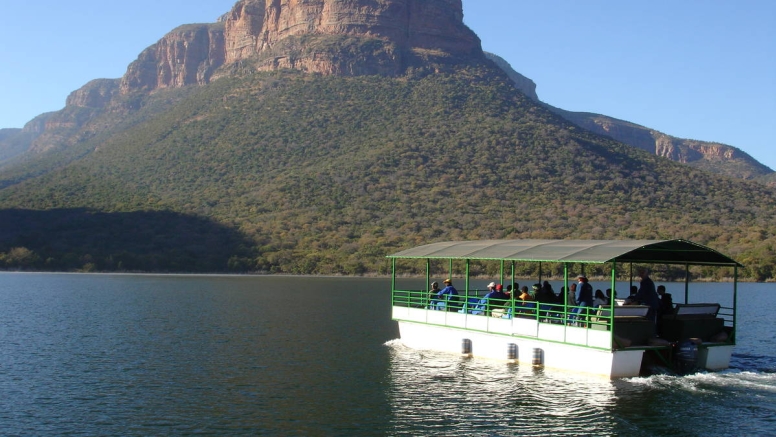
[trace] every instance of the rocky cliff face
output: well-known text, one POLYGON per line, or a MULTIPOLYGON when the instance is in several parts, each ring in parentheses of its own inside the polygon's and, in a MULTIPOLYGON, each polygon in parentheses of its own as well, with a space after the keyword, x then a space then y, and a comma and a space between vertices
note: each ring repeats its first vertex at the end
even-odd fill
POLYGON ((281 68, 293 68, 311 72, 348 75, 369 74, 399 75, 411 62, 412 54, 464 57, 483 57, 479 38, 464 25, 461 0, 241 0, 216 24, 182 26, 174 30, 142 53, 129 67, 121 82, 121 94, 209 82, 216 70, 223 65, 249 65, 256 70, 269 70, 281 68))
POLYGON ((729 160, 742 158, 744 154, 739 150, 723 144, 676 138, 641 126, 604 116, 587 114, 581 114, 577 116, 567 114, 569 119, 574 119, 579 124, 589 130, 600 133, 665 158, 684 163, 690 163, 699 159, 720 160, 729 160))
POLYGON ((677 138, 639 125, 598 114, 571 112, 547 106, 553 111, 570 121, 588 130, 607 136, 631 146, 636 147, 659 156, 721 174, 746 179, 755 179, 774 172, 739 149, 725 144, 677 138))
POLYGON ((181 87, 187 85, 208 83, 215 70, 224 63, 224 23, 214 24, 188 25, 179 27, 168 34, 158 42, 141 53, 137 60, 130 65, 120 84, 121 93, 126 94, 136 90, 149 91, 159 88, 181 87))
POLYGON ((73 92, 66 98, 66 106, 73 106, 85 108, 102 108, 108 105, 113 98, 119 92, 119 81, 114 79, 97 79, 91 81, 79 89, 73 92))
POLYGON ((267 51, 288 37, 303 35, 345 35, 383 38, 402 48, 438 50, 448 53, 471 56, 481 51, 479 38, 463 24, 462 0, 242 0, 235 5, 226 21, 226 63, 235 62, 267 51))

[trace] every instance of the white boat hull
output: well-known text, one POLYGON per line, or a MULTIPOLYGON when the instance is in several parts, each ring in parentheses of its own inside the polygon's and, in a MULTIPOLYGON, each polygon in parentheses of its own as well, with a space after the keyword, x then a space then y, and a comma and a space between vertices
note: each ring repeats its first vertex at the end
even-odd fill
POLYGON ((698 367, 703 369, 715 371, 729 368, 732 353, 734 346, 725 344, 727 345, 706 345, 699 348, 698 359, 698 367))
POLYGON ((465 340, 470 341, 471 350, 467 352, 470 356, 513 361, 529 365, 538 364, 551 368, 580 372, 612 378, 639 376, 644 350, 630 350, 612 351, 610 345, 610 332, 543 323, 530 319, 503 319, 446 312, 394 307, 394 318, 398 320, 402 342, 409 347, 421 350, 433 350, 461 354, 465 340), (412 317, 425 319, 414 321, 405 319, 412 317), (516 352, 516 356, 512 358, 509 351, 516 352), (441 319, 434 323, 435 318, 441 319))

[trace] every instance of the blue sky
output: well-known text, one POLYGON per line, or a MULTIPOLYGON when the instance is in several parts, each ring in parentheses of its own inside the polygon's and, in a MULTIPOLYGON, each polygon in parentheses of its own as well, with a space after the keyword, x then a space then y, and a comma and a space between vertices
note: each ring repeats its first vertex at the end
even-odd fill
MULTIPOLYGON (((484 49, 505 58, 516 70, 536 82, 539 99, 566 110, 594 112, 637 123, 677 137, 720 142, 740 148, 771 168, 776 169, 776 59, 776 0, 464 0, 464 22, 480 36, 484 49)), ((212 21, 232 8, 234 0, 136 0, 132 2, 111 2, 87 0, 27 2, 4 0, 0 3, 0 16, 4 17, 0 32, 0 60, 0 127, 20 127, 40 113, 62 109, 68 94, 95 78, 119 78, 139 53, 178 25, 212 21)))

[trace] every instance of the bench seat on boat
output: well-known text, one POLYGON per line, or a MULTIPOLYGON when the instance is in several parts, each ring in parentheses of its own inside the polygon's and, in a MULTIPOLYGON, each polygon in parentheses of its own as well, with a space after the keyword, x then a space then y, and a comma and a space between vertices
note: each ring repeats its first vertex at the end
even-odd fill
MULTIPOLYGON (((623 339, 627 339, 631 345, 647 345, 650 338, 655 337, 655 324, 646 318, 649 307, 641 305, 630 305, 626 306, 614 306, 614 331, 615 335, 623 339)), ((602 323, 610 313, 609 309, 599 308, 594 317, 594 321, 600 322, 591 326, 592 329, 603 330, 608 330, 608 326, 602 323)))
POLYGON ((716 317, 720 308, 720 304, 713 304, 677 304, 673 314, 662 316, 660 323, 660 336, 671 341, 678 341, 690 338, 697 338, 707 341, 713 336, 724 330, 724 319, 716 317))
POLYGON ((635 317, 631 316, 619 317, 615 316, 614 325, 614 334, 619 337, 630 340, 631 345, 647 345, 650 338, 655 336, 655 323, 643 317, 635 317))

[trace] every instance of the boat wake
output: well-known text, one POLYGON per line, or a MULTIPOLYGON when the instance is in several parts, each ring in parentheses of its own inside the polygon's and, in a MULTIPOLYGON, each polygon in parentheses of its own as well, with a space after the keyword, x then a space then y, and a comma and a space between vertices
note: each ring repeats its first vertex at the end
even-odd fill
POLYGON ((762 395, 771 399, 776 392, 776 372, 765 372, 731 369, 718 372, 702 372, 681 376, 669 374, 658 374, 647 377, 628 378, 624 380, 636 387, 641 386, 660 389, 680 390, 697 394, 706 394, 710 395, 723 394, 730 392, 745 392, 755 396, 762 395))

